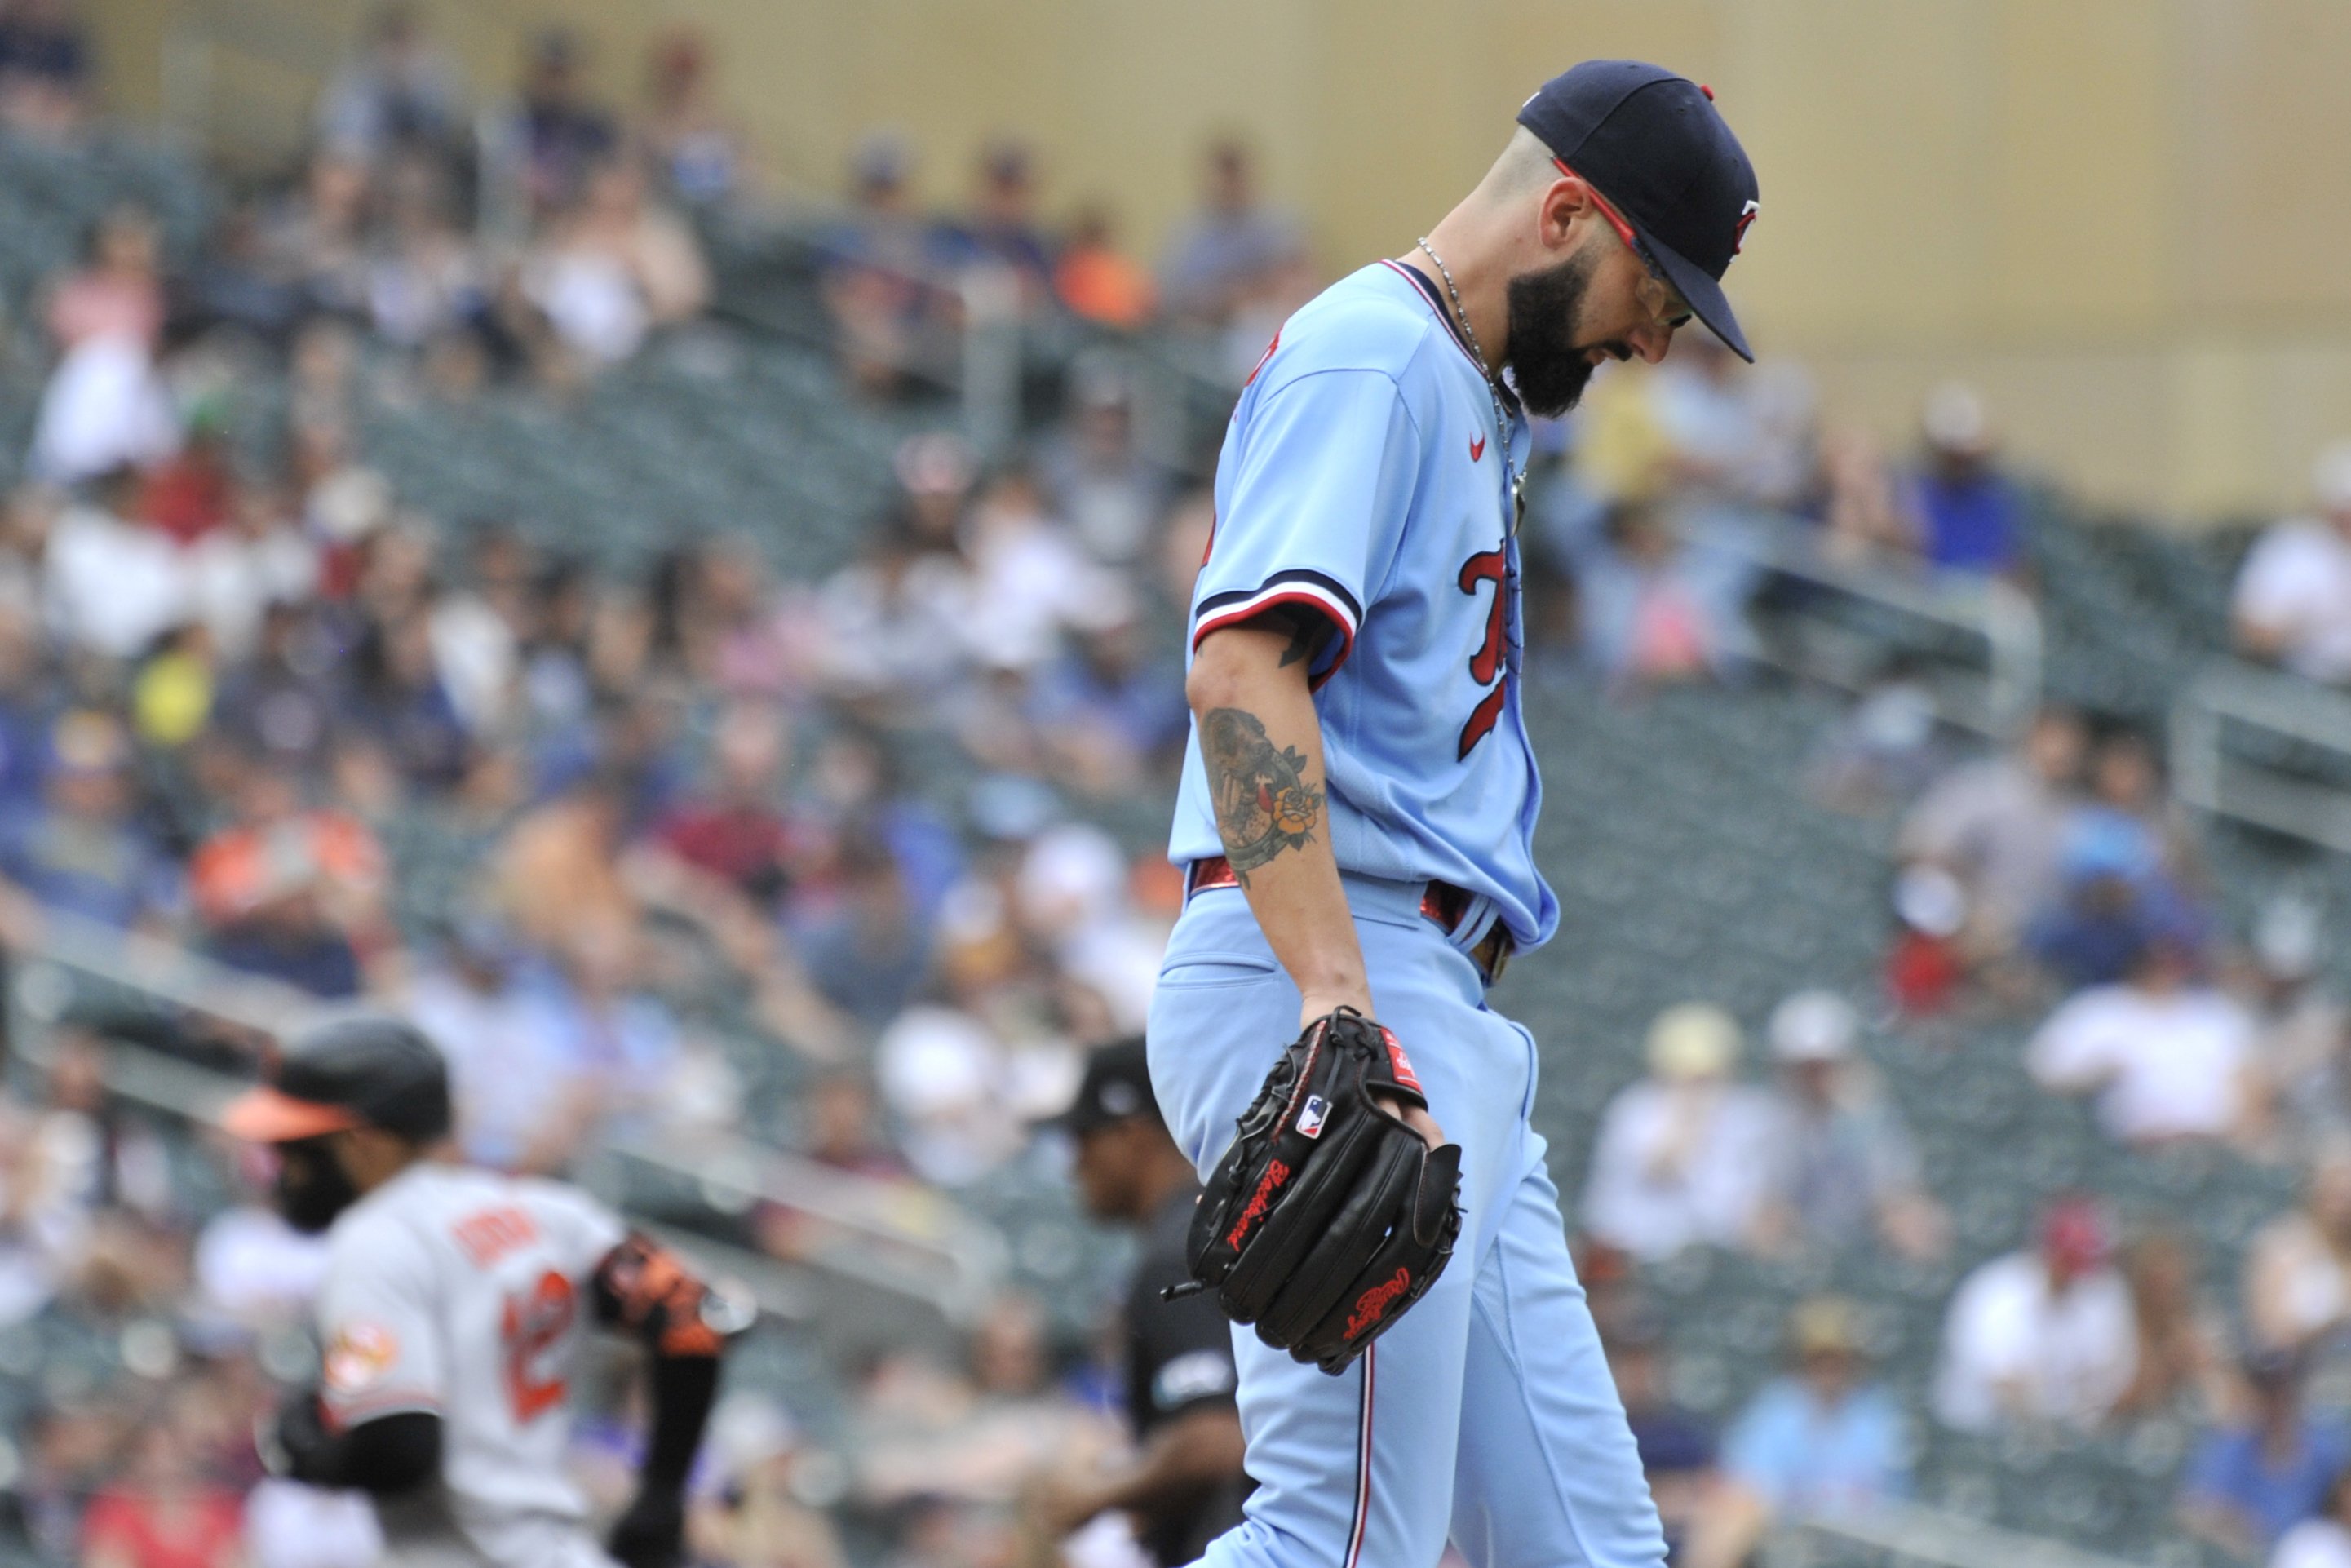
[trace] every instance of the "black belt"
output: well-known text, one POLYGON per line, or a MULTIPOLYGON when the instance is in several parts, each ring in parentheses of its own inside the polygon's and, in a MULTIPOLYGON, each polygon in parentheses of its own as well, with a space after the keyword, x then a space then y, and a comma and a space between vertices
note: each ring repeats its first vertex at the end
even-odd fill
MULTIPOLYGON (((1420 903, 1420 914, 1439 925, 1449 935, 1455 934, 1476 901, 1476 895, 1453 884, 1434 880, 1426 884, 1420 903)), ((1468 954, 1489 986, 1499 980, 1516 947, 1505 923, 1498 916, 1468 954)), ((1186 898, 1205 891, 1241 886, 1240 880, 1226 856, 1212 856, 1190 862, 1186 872, 1186 898)))

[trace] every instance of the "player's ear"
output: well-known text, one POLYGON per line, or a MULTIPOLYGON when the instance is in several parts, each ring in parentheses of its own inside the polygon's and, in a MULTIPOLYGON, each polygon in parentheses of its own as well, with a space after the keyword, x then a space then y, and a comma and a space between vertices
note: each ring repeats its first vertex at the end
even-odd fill
POLYGON ((1584 242, 1585 233, 1600 216, 1590 188, 1578 177, 1562 173, 1542 189, 1537 215, 1538 239, 1546 252, 1564 254, 1584 242))

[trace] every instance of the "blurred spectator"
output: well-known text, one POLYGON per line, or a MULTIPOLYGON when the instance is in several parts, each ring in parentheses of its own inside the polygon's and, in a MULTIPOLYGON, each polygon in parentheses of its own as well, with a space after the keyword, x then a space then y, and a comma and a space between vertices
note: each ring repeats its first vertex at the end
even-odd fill
POLYGON ((2117 1402, 2116 1414, 2126 1416, 2180 1416, 2199 1421, 2232 1412, 2238 1403, 2225 1319, 2202 1298, 2193 1239, 2179 1231, 2158 1228, 2138 1237, 2126 1249, 2123 1267, 2132 1295, 2138 1354, 2131 1384, 2117 1402))
POLYGON ((325 1490, 273 1477, 262 1479, 246 1497, 243 1519, 247 1568, 371 1568, 382 1560, 382 1539, 372 1504, 365 1493, 325 1490))
POLYGON ((192 1269, 202 1311, 218 1313, 233 1323, 254 1332, 302 1327, 326 1270, 327 1255, 324 1238, 297 1231, 266 1198, 274 1173, 267 1152, 249 1147, 235 1154, 238 1201, 213 1216, 202 1228, 192 1252, 192 1269))
POLYGON ((0 1328, 26 1322, 77 1281, 87 1260, 100 1206, 114 1186, 105 1128, 93 1112, 101 1094, 96 1050, 85 1038, 61 1034, 49 1074, 48 1103, 38 1112, 0 1099, 0 1328))
MULTIPOLYGON (((808 889, 795 901, 789 928, 818 989, 829 1002, 871 1030, 881 1030, 914 998, 929 956, 930 936, 899 858, 870 825, 860 824, 841 840, 822 890, 808 889)), ((956 1092, 952 1077, 939 1087, 952 1098, 956 1092)))
POLYGON ((1962 1280, 1947 1312, 1943 1354, 1932 1397, 1937 1418, 1954 1429, 1980 1432, 2009 1427, 2089 1429, 2104 1422, 2130 1385, 2137 1360, 2134 1310, 2128 1284, 2111 1262, 2106 1222, 2096 1207, 2086 1199, 2068 1198, 2051 1206, 2043 1219, 2038 1248, 2004 1254, 1980 1266, 1962 1280))
POLYGON ((1669 1561, 1677 1562, 1691 1532, 1713 1507, 1720 1479, 1715 1440, 1704 1423, 1673 1401, 1667 1348, 1658 1324, 1636 1309, 1605 1333, 1604 1343, 1611 1372, 1665 1535, 1669 1561))
POLYGON ((1913 800, 1943 766, 1947 748, 1931 678, 1919 661, 1896 655, 1873 674, 1841 717, 1825 729, 1809 766, 1811 793, 1833 810, 1874 816, 1913 800))
POLYGON ((1661 460, 1679 502, 1717 521, 1785 511, 1796 503, 1813 471, 1810 419, 1813 399, 1808 379, 1795 367, 1749 368, 1720 340, 1702 332, 1690 338, 1646 380, 1649 406, 1664 445, 1661 460))
POLYGON ((2307 1354, 2333 1338, 2351 1318, 2351 1146, 2338 1142, 2324 1147, 2304 1176, 2300 1205, 2269 1222, 2255 1234, 2245 1254, 2241 1306, 2251 1339, 2260 1350, 2307 1354))
POLYGON ((564 1050, 554 1035, 558 1019, 524 982, 525 956, 494 916, 470 910, 455 917, 437 950, 420 967, 410 986, 406 1011, 449 1061, 456 1140, 469 1160, 492 1168, 515 1171, 543 1152, 541 1129, 555 1109, 549 1074, 564 1050))
POLYGON ((850 211, 823 238, 822 296, 837 328, 843 371, 853 385, 872 395, 898 392, 906 375, 937 359, 935 340, 948 301, 932 278, 934 238, 909 200, 910 155, 900 138, 878 132, 862 141, 852 161, 850 211))
POLYGON ((693 213, 716 209, 742 193, 747 156, 739 137, 722 117, 712 92, 709 48, 702 35, 680 26, 659 37, 648 52, 645 102, 635 130, 656 195, 693 213))
POLYGON ((522 1073, 537 1090, 535 1111, 515 1162, 521 1170, 563 1172, 598 1139, 643 1130, 670 1120, 693 1085, 682 1071, 685 1053, 674 1015, 643 984, 645 957, 642 936, 632 924, 596 921, 575 927, 550 964, 533 965, 526 983, 528 1020, 517 1040, 501 1042, 508 1051, 528 1041, 540 1048, 537 1060, 512 1059, 504 1070, 522 1073))
POLYGON ((524 218, 544 219, 569 210, 581 196, 592 168, 613 152, 619 141, 611 115, 588 99, 583 82, 584 45, 575 33, 557 26, 542 32, 529 43, 520 90, 507 113, 493 182, 508 189, 492 192, 494 202, 520 198, 521 210, 506 214, 501 221, 512 226, 524 218))
POLYGON ((610 770, 590 774, 554 799, 517 819, 490 867, 494 896, 524 941, 548 951, 564 947, 575 933, 593 927, 634 928, 640 915, 640 901, 621 873, 619 851, 625 839, 630 818, 629 781, 610 770))
POLYGON ((824 627, 820 672, 825 685, 843 700, 889 706, 931 695, 947 685, 969 659, 962 612, 971 592, 968 573, 961 554, 926 547, 917 517, 904 511, 882 523, 860 559, 832 575, 821 587, 817 611, 824 627))
POLYGON ((1769 1039, 1781 1075, 1767 1093, 1771 1124, 1759 1143, 1768 1168, 1757 1233, 1763 1243, 1834 1249, 1876 1239, 1907 1258, 1933 1257, 1948 1240, 1948 1218, 1923 1187, 1917 1155, 1904 1119, 1856 1049, 1861 1022, 1851 1004, 1831 991, 1794 993, 1775 1009, 1769 1024, 1769 1039))
POLYGON ((1153 530, 1173 497, 1173 476, 1143 453, 1137 438, 1134 374, 1127 362, 1102 357, 1089 357, 1073 365, 1070 378, 1070 417, 1045 448, 1040 476, 1055 510, 1068 521, 1085 548, 1097 560, 1123 567, 1139 559, 1152 540, 1153 530))
POLYGON ((382 175, 383 223, 367 265, 366 305, 369 322, 378 339, 415 350, 483 329, 493 290, 487 268, 457 225, 445 170, 429 159, 409 153, 389 162, 382 175))
POLYGON ((1574 563, 1584 655, 1611 685, 1630 688, 1719 677, 1729 673, 1735 651, 1735 613, 1717 591, 1721 585, 1703 555, 1690 548, 1674 514, 1650 502, 1626 502, 1611 511, 1603 540, 1574 563))
POLYGON ((2102 740, 2091 759, 2089 794, 2071 807, 2061 832, 2059 900, 2038 915, 2026 933, 2032 954, 2068 988, 2120 980, 2151 941, 2198 946, 2208 920, 2199 899, 2201 863, 2178 810, 2167 798, 2155 754, 2145 737, 2125 729, 2102 740))
POLYGON ((1583 1202, 1583 1223, 1596 1239, 1643 1260, 1660 1260, 1695 1244, 1740 1249, 1753 1243, 1766 1194, 1763 1155, 1771 1117, 1770 1104, 1761 1092, 1731 1077, 1742 1042, 1739 1027, 1727 1013, 1708 1004, 1687 1003, 1667 1009, 1653 1022, 1646 1040, 1648 1075, 1617 1093, 1602 1115, 1583 1202))
POLYGON ((1184 743, 1189 716, 1183 695, 1181 660, 1157 647, 1139 622, 1123 587, 1113 582, 1086 610, 1087 622, 1077 627, 1072 646, 1041 670, 1029 687, 1024 709, 1049 774, 1081 793, 1100 798, 1123 793, 1142 785, 1150 768, 1165 762, 1184 743))
POLYGON ((301 778, 321 770, 335 717, 333 701, 334 652, 324 631, 307 610, 274 596, 262 614, 257 646, 225 679, 214 701, 216 738, 223 747, 266 758, 266 765, 301 778))
POLYGON ((524 290, 549 324, 558 345, 590 371, 632 358, 653 330, 689 319, 706 303, 710 284, 698 243, 682 223, 649 203, 640 166, 622 159, 608 157, 589 166, 579 203, 561 218, 525 264, 524 290))
POLYGON ((1957 878, 1970 912, 1970 946, 1994 954, 2013 946, 2032 915, 2056 901, 2066 823, 2078 785, 2086 741, 2077 716, 2053 706, 2038 712, 2015 750, 1962 765, 1930 788, 1903 820, 1895 852, 1905 863, 1932 863, 1957 878))
POLYGON ((2242 1369, 2250 1404, 2244 1416, 2208 1432, 2193 1453, 2181 1483, 2179 1516, 2183 1529, 2241 1560, 2263 1559, 2293 1525, 2318 1511, 2351 1457, 2351 1437, 2339 1420, 2313 1416, 2302 1406, 2302 1369, 2291 1354, 2271 1353, 2250 1357, 2242 1369))
POLYGON ((13 584, 0 588, 0 810, 12 816, 31 807, 38 799, 45 780, 55 695, 49 688, 30 585, 13 584))
POLYGON ((2315 516, 2291 517, 2263 531, 2241 566, 2234 591, 2234 634, 2239 649, 2251 657, 2278 664, 2308 679, 2335 685, 2351 679, 2351 440, 2327 445, 2313 465, 2312 489, 2315 516))
POLYGON ((319 142, 336 152, 378 163, 399 152, 443 152, 460 133, 462 111, 456 77, 443 55, 428 41, 414 5, 406 0, 390 0, 374 13, 361 50, 331 78, 319 99, 313 123, 319 142))
POLYGON ((1788 1337, 1792 1369, 1765 1385, 1733 1422, 1723 1440, 1724 1482, 1710 1499, 1683 1562, 1688 1568, 1733 1568, 1747 1561, 1767 1531, 1777 1523, 1816 1518, 1852 1518, 1908 1493, 1910 1445, 1907 1419, 1890 1388, 1868 1379, 1855 1304, 1840 1297, 1816 1297, 1800 1303, 1792 1313, 1788 1337))
POLYGON ((68 647, 126 662, 145 653, 159 637, 181 623, 186 613, 188 581, 181 554, 165 536, 133 520, 138 481, 134 470, 117 467, 87 489, 85 499, 67 507, 49 527, 42 561, 44 617, 54 634, 68 647))
POLYGON ((7 886, 51 909, 126 930, 141 927, 160 935, 182 909, 179 872, 134 817, 130 738, 114 717, 85 708, 59 717, 49 737, 45 802, 38 810, 0 817, 0 871, 7 886))
POLYGON ((233 764, 235 821, 200 845, 188 864, 190 894, 213 957, 235 968, 280 980, 325 998, 350 998, 361 990, 363 949, 380 949, 386 937, 382 909, 387 868, 381 845, 364 824, 346 813, 307 806, 301 785, 253 756, 238 756, 233 764))
POLYGON ((830 1520, 809 1500, 821 1495, 823 1452, 811 1447, 782 1407, 755 1393, 728 1395, 714 1412, 691 1505, 688 1539, 699 1560, 731 1568, 847 1568, 849 1560, 830 1520))
POLYGON ((409 612, 389 621, 371 621, 356 639, 338 705, 340 723, 380 744, 413 788, 429 791, 450 791, 465 778, 473 757, 469 734, 441 674, 434 650, 432 621, 424 612, 409 612))
POLYGON ((1957 571, 1989 576, 2014 576, 2022 568, 2023 502, 2014 485, 2000 468, 1991 419, 1979 393, 1957 382, 1941 384, 1929 393, 1923 409, 1924 464, 1907 487, 1918 553, 1933 565, 1957 571))
POLYGON ((1294 222, 1261 204, 1251 152, 1238 140, 1218 140, 1206 151, 1202 205, 1169 239, 1160 269, 1161 290, 1170 310, 1188 319, 1220 327, 1274 287, 1303 247, 1294 222))
POLYGON ((944 226, 933 245, 936 260, 956 273, 984 267, 1007 272, 1017 286, 1022 308, 1034 309, 1052 298, 1053 246, 1035 214, 1034 153, 1024 142, 1000 138, 983 148, 977 169, 977 186, 967 218, 944 226))
POLYGON ((152 214, 133 205, 117 205, 101 215, 93 226, 85 264, 58 281, 49 298, 46 321, 51 340, 60 350, 68 352, 96 339, 115 339, 134 344, 152 356, 159 347, 165 313, 158 228, 152 214))
POLYGON ((261 246, 268 276, 307 308, 347 318, 362 317, 367 308, 372 171, 359 156, 329 147, 312 154, 301 186, 277 204, 263 229, 261 246))
POLYGON ((927 1005, 908 1008, 885 1030, 875 1048, 877 1073, 883 1098, 897 1125, 897 1141, 910 1166, 926 1180, 949 1188, 969 1185, 1013 1154, 1021 1143, 1019 1121, 1003 1098, 1004 1079, 1001 1046, 979 1022, 952 1009, 927 1005))
POLYGON ((1913 522, 1905 510, 1896 478, 1875 436, 1858 427, 1848 427, 1830 432, 1822 439, 1820 480, 1826 548, 1832 559, 1869 559, 1880 552, 1912 550, 1917 542, 1913 522))
POLYGON ((782 714, 765 706, 739 702, 726 709, 712 737, 706 780, 653 826, 651 847, 697 875, 713 879, 741 896, 772 907, 787 890, 796 869, 811 852, 805 829, 797 828, 782 808, 782 786, 790 763, 789 732, 782 714))
POLYGON ((987 1506, 998 1530, 1027 1479, 1045 1468, 1085 1462, 1113 1437, 1106 1422, 1052 1385, 1040 1311, 1026 1297, 1008 1293, 987 1305, 970 1333, 967 1375, 944 1376, 906 1353, 884 1360, 862 1394, 857 1414, 858 1493, 868 1504, 885 1505, 925 1498, 987 1506))
POLYGON ((1018 465, 1005 466, 984 489, 967 523, 972 574, 965 634, 980 662, 999 669, 1030 670, 1053 655, 1066 629, 1092 621, 1102 600, 1120 591, 1119 584, 1081 551, 1061 521, 1049 515, 1034 474, 1018 465))
POLYGON ((1133 331, 1144 327, 1157 308, 1156 289, 1149 272, 1118 247, 1111 211, 1099 202, 1081 205, 1071 222, 1053 274, 1054 289, 1064 307, 1081 319, 1120 330, 1133 331))
POLYGON ((131 1433, 124 1476, 91 1500, 82 1527, 79 1563, 87 1568, 243 1568, 242 1511, 235 1495, 204 1475, 184 1433, 167 1418, 138 1424, 131 1433))
POLYGON ((189 411, 183 442, 178 451, 151 465, 145 473, 137 503, 137 517, 183 548, 197 543, 227 523, 237 499, 224 407, 218 402, 205 402, 189 411))
POLYGON ((93 226, 87 262, 59 283, 48 301, 47 327, 60 356, 42 393, 27 465, 34 477, 61 486, 78 483, 121 466, 148 464, 168 455, 178 444, 177 415, 153 362, 164 316, 156 230, 151 216, 128 206, 110 211, 93 226))
POLYGON ((2322 912, 2312 899, 2292 891, 2273 897, 2258 912, 2251 936, 2252 966, 2237 977, 2237 988, 2254 1017, 2261 1074, 2279 1118, 2279 1149, 2305 1156, 2351 1132, 2351 1083, 2345 1075, 2351 1063, 2351 1012, 2322 966, 2327 945, 2322 912))
POLYGON ((1885 961, 1884 982, 1888 998, 1906 1019, 1928 1019, 1949 1011, 1960 998, 1960 988, 1970 973, 1970 956, 1962 939, 1969 915, 1967 898, 1957 878, 1938 865, 1918 863, 1898 873, 1891 894, 1896 930, 1885 961))
POLYGON ((54 139, 77 131, 88 109, 91 54, 76 0, 13 0, 0 14, 0 120, 15 131, 54 139))
POLYGON ((2351 1568, 2351 1468, 2347 1468, 2330 1479, 2320 1512, 2293 1526, 2281 1537, 2265 1568, 2351 1568))
POLYGON ((2241 1005, 2204 979, 2195 948, 2175 935, 2160 934, 2140 945, 2121 982, 2087 988, 2064 1003, 2043 1023, 2028 1048, 2028 1067, 2042 1086, 2062 1093, 2096 1095, 2098 1118, 2108 1134, 2124 1143, 2144 1145, 2246 1135, 2262 1112, 2252 1019, 2241 1005))

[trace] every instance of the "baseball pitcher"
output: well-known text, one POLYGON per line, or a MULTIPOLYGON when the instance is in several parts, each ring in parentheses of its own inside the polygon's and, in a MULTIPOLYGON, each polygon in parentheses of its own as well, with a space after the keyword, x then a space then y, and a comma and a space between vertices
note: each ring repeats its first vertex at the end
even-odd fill
POLYGON ((1342 279, 1285 322, 1238 398, 1216 473, 1216 528, 1191 607, 1188 692, 1194 720, 1170 850, 1188 885, 1148 1019, 1150 1072, 1170 1128, 1207 1184, 1186 1245, 1189 1272, 1233 1316, 1250 1495, 1243 1521, 1207 1550, 1217 1568, 1434 1568, 1450 1538, 1478 1568, 1632 1568, 1662 1561, 1661 1533, 1568 1250, 1541 1138, 1531 1129, 1538 1053, 1528 1032, 1485 1005, 1504 963, 1553 934, 1558 906, 1531 854, 1541 790, 1520 705, 1519 492, 1530 445, 1526 415, 1563 413, 1605 360, 1659 360, 1691 319, 1749 356, 1719 282, 1758 208, 1753 170, 1703 87, 1638 61, 1591 61, 1548 82, 1520 107, 1516 132, 1479 184, 1416 245, 1342 279))

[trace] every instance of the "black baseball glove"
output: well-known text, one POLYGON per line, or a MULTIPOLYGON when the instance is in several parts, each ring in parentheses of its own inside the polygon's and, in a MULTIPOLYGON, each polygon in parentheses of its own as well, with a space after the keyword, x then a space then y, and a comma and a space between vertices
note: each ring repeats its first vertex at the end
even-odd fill
POLYGON ((1341 1008, 1310 1024, 1271 1071, 1198 1204, 1189 1237, 1186 1260, 1196 1287, 1213 1291, 1224 1311, 1237 1322, 1254 1324, 1260 1340, 1336 1375, 1419 1299, 1444 1269, 1458 1234, 1459 1146, 1431 1148, 1420 1134, 1373 1100, 1375 1093, 1426 1107, 1426 1098, 1392 1032, 1351 1009, 1341 1008))

